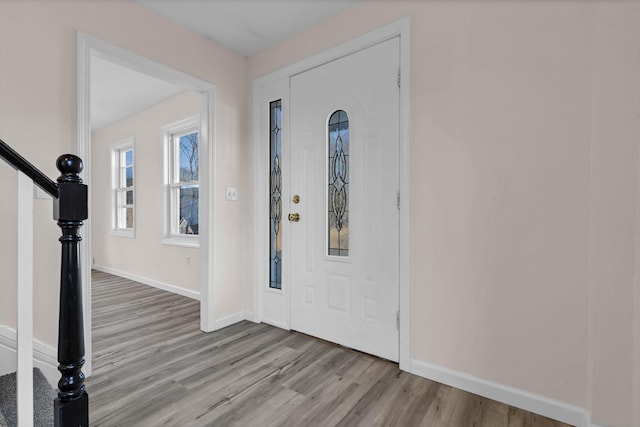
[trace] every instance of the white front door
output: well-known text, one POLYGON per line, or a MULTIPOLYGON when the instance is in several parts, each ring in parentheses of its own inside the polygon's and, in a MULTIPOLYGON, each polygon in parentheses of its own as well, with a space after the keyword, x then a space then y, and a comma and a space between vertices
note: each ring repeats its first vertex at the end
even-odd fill
POLYGON ((294 76, 290 80, 291 93, 290 116, 290 194, 299 196, 299 203, 289 202, 289 213, 299 213, 299 220, 290 224, 290 248, 291 277, 290 324, 292 329, 391 360, 397 361, 399 353, 399 336, 397 319, 399 307, 399 92, 398 82, 399 62, 399 38, 394 38, 294 76))

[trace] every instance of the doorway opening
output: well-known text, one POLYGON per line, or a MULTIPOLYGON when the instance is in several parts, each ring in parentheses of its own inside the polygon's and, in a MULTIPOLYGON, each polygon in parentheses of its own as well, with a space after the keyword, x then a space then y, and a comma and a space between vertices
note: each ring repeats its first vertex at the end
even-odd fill
MULTIPOLYGON (((211 193, 213 186, 214 123, 213 119, 215 92, 214 85, 165 66, 85 34, 77 34, 77 152, 84 162, 83 180, 89 187, 89 218, 82 230, 83 239, 80 250, 82 273, 86 355, 85 373, 90 376, 92 355, 91 344, 91 271, 94 261, 92 248, 94 231, 93 224, 97 213, 92 209, 93 201, 104 197, 105 203, 99 206, 99 215, 106 215, 110 222, 118 207, 123 209, 123 220, 119 224, 127 231, 138 232, 136 215, 141 213, 139 201, 141 186, 125 187, 122 193, 125 201, 119 204, 115 190, 112 196, 93 192, 93 173, 99 163, 92 161, 92 131, 96 129, 97 116, 92 115, 92 90, 93 66, 100 64, 116 72, 152 79, 157 88, 163 86, 166 99, 157 99, 152 107, 141 105, 137 106, 138 114, 147 107, 162 109, 162 104, 191 105, 189 116, 195 115, 199 118, 198 141, 198 188, 194 191, 194 179, 190 183, 189 193, 192 201, 195 193, 199 198, 199 208, 196 214, 189 214, 190 227, 184 230, 197 230, 200 260, 199 265, 193 264, 193 255, 176 258, 176 262, 193 265, 193 274, 200 288, 183 290, 181 294, 200 300, 200 319, 201 329, 206 332, 213 330, 215 319, 213 308, 213 275, 211 269, 213 262, 212 234, 213 230, 213 198, 211 193), (132 231, 127 229, 127 225, 133 225, 132 231), (194 103, 197 111, 193 113, 194 103)), ((127 158, 141 160, 143 143, 134 139, 131 151, 123 150, 124 182, 128 184, 126 177, 131 165, 133 181, 135 185, 135 160, 131 164, 127 163, 127 158)), ((105 137, 108 142, 106 159, 101 159, 99 165, 114 169, 113 153, 125 146, 121 144, 130 134, 118 139, 115 132, 105 137)), ((162 145, 160 141, 160 127, 155 132, 157 152, 147 152, 147 156, 162 158, 162 145)), ((160 194, 162 175, 158 172, 156 196, 160 194)), ((160 287, 164 284, 160 279, 150 284, 160 287)), ((156 241, 161 230, 152 230, 156 241)), ((127 121, 123 117, 112 119, 120 123, 127 121)), ((181 293, 179 288, 175 287, 169 291, 181 293)), ((188 243, 191 236, 185 236, 188 243)))

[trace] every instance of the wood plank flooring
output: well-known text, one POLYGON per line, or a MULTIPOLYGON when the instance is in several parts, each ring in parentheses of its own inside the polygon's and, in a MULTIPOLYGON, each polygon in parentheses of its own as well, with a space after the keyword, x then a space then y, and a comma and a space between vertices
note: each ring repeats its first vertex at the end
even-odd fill
POLYGON ((441 427, 477 426, 496 427, 560 427, 564 424, 400 371, 396 364, 296 333, 245 321, 207 335, 199 330, 199 307, 196 301, 101 272, 93 271, 93 374, 86 382, 89 397, 91 426, 143 426, 243 426, 418 426, 441 427))

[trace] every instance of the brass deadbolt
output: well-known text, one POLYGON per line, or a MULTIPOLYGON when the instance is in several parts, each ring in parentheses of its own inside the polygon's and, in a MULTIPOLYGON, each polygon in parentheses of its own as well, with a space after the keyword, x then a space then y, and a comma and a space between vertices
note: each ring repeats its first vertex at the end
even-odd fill
POLYGON ((300 220, 300 216, 299 213, 290 213, 288 216, 289 221, 292 222, 297 222, 300 220))

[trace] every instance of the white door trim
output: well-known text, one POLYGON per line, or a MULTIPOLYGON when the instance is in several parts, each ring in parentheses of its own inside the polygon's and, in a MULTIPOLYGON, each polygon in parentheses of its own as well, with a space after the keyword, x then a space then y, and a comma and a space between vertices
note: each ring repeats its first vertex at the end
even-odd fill
MULTIPOLYGON (((254 173, 254 254, 255 258, 254 281, 254 321, 261 322, 275 323, 264 317, 263 302, 267 291, 264 286, 268 281, 269 268, 268 259, 269 230, 267 221, 269 209, 266 185, 263 178, 268 174, 268 143, 263 125, 265 121, 265 104, 274 99, 283 99, 283 108, 289 105, 289 77, 395 37, 400 37, 400 168, 401 207, 400 212, 400 276, 399 280, 400 322, 400 369, 410 370, 410 238, 411 175, 410 144, 411 139, 410 94, 410 20, 408 17, 378 29, 314 56, 257 79, 253 81, 254 173)), ((285 136, 289 134, 288 117, 283 117, 283 127, 285 136)), ((288 234, 287 220, 283 222, 285 242, 288 234)), ((288 318, 276 326, 289 328, 288 318)), ((285 160, 287 155, 283 153, 285 160)))
MULTIPOLYGON (((290 329, 289 304, 289 299, 284 290, 267 289, 261 286, 269 281, 269 253, 268 248, 270 236, 270 231, 267 219, 269 215, 269 183, 262 178, 269 175, 269 154, 268 141, 264 134, 258 135, 258 130, 268 129, 269 115, 268 108, 264 108, 270 101, 282 99, 282 111, 289 111, 289 77, 286 76, 280 80, 271 82, 264 86, 256 86, 255 80, 253 93, 254 103, 253 125, 254 133, 254 167, 253 182, 254 222, 254 312, 253 321, 258 322, 264 322, 285 329, 290 329), (284 316, 279 319, 264 313, 264 300, 270 296, 282 296, 284 316)), ((283 243, 283 258, 288 259, 289 241, 289 222, 283 219, 282 223, 283 243)), ((282 165, 289 165, 289 131, 282 133, 282 165)), ((282 193, 283 207, 288 205, 285 201, 288 197, 289 192, 287 179, 282 181, 282 193)), ((288 116, 282 116, 283 129, 288 129, 288 116)), ((288 281, 288 271, 285 267, 282 272, 284 282, 288 281)))
MULTIPOLYGON (((90 106, 90 55, 98 55, 109 60, 182 87, 186 90, 194 90, 204 94, 204 102, 201 123, 201 140, 206 142, 201 148, 201 159, 207 159, 201 167, 201 204, 200 208, 201 228, 200 239, 201 261, 200 317, 202 330, 206 332, 215 330, 214 292, 214 282, 213 267, 215 263, 215 254, 213 242, 213 235, 215 220, 214 198, 215 178, 214 168, 215 162, 215 85, 163 65, 91 36, 77 32, 77 136, 76 145, 77 153, 84 161, 83 181, 89 188, 89 218, 91 218, 91 139, 90 106)), ((86 348, 84 371, 88 376, 91 372, 92 343, 91 338, 91 221, 87 219, 81 231, 83 238, 80 246, 83 292, 85 344, 86 348)))

